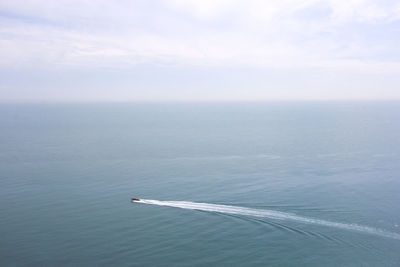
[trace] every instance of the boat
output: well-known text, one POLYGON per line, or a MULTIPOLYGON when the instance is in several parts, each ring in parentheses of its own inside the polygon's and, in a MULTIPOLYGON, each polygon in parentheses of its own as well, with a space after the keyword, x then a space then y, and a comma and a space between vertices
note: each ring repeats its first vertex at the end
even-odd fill
POLYGON ((137 198, 131 198, 131 202, 136 202, 141 200, 137 198))

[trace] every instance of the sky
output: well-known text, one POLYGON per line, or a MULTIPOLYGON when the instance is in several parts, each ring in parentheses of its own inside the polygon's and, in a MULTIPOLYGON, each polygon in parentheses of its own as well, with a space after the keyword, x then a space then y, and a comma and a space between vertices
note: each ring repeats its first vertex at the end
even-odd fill
POLYGON ((78 0, 0 0, 0 102, 65 102, 200 101, 315 100, 388 100, 400 99, 400 0, 226 0, 78 0))

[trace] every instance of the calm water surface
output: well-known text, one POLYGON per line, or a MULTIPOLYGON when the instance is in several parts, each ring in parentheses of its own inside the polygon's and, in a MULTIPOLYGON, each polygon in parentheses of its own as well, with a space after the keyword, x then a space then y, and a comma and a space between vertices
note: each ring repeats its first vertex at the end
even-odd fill
POLYGON ((400 106, 400 102, 295 102, 289 103, 133 104, 0 104, 0 266, 97 266, 101 265, 124 266, 400 266, 400 106), (172 207, 128 202, 132 196, 153 200, 198 202, 232 206, 236 213, 216 212, 209 209, 191 210, 186 206, 172 207), (348 229, 289 218, 274 218, 270 216, 257 216, 244 212, 249 210, 268 214, 276 212, 302 218, 335 222, 352 227, 348 229), (355 224, 375 229, 377 233, 354 230, 355 224))

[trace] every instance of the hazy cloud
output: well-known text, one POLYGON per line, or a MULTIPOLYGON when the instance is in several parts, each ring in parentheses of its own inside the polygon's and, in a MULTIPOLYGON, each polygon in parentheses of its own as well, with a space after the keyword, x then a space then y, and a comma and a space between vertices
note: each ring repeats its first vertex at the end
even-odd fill
POLYGON ((32 1, 0 1, 0 77, 3 81, 0 89, 0 97, 6 99, 18 99, 21 92, 27 100, 44 87, 53 87, 53 98, 57 99, 57 90, 62 91, 67 86, 54 82, 44 81, 45 73, 69 78, 66 83, 71 89, 70 94, 59 94, 64 98, 79 99, 78 88, 81 96, 90 91, 83 99, 96 99, 92 88, 99 88, 97 92, 113 90, 115 99, 150 99, 179 98, 178 94, 191 96, 186 99, 214 99, 209 93, 220 89, 222 93, 216 99, 229 99, 229 93, 222 86, 236 87, 232 91, 246 92, 249 99, 285 98, 318 95, 322 98, 346 98, 346 92, 353 90, 361 97, 374 98, 382 92, 378 81, 386 80, 386 98, 400 97, 398 90, 400 69, 400 6, 398 1, 348 0, 273 0, 269 1, 253 0, 245 1, 225 0, 103 1, 32 1), (207 90, 198 86, 201 79, 197 73, 214 72, 214 78, 207 83, 200 82, 207 90), (266 80, 262 77, 272 73, 282 77, 290 73, 292 81, 266 80), (192 79, 169 79, 174 72, 178 72, 192 79), (233 84, 220 82, 228 79, 232 68, 235 75, 233 84), (80 73, 96 75, 97 79, 82 79, 80 73), (159 83, 146 80, 138 72, 147 78, 152 72, 159 83), (316 88, 324 85, 331 90, 322 90, 323 94, 315 94, 316 88), (247 84, 263 89, 250 89, 245 85, 249 78, 254 80, 247 84), (2 88, 14 88, 16 93, 5 92, 2 88), (11 78, 18 73, 25 82, 11 78), (127 73, 137 73, 136 78, 130 78, 127 73), (171 92, 159 93, 163 86, 171 92), (284 94, 277 94, 271 90, 283 90, 284 94), (114 87, 110 81, 119 80, 114 87), (358 88, 366 88, 361 95, 358 88), (33 79, 35 75, 44 78, 33 79), (338 88, 345 86, 347 91, 338 88))

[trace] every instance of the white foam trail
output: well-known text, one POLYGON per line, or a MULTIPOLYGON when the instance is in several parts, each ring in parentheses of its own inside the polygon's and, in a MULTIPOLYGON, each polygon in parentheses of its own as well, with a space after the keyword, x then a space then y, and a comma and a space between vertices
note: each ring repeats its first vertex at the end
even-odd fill
POLYGON ((192 202, 180 201, 165 201, 141 199, 140 201, 136 201, 135 203, 139 203, 180 208, 185 209, 204 211, 228 214, 234 214, 246 216, 261 217, 280 220, 285 220, 296 221, 308 224, 314 224, 342 229, 346 230, 355 231, 371 234, 394 239, 400 240, 400 234, 386 231, 381 229, 360 225, 335 222, 299 216, 294 214, 270 210, 253 209, 244 207, 224 205, 192 202))

